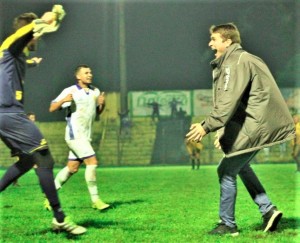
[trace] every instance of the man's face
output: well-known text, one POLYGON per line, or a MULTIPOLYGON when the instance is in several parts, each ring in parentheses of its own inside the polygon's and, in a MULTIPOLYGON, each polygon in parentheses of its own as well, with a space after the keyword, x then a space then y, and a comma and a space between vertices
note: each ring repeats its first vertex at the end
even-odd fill
POLYGON ((93 76, 90 68, 81 68, 76 75, 77 80, 83 84, 91 84, 92 82, 92 78, 93 76))
POLYGON ((217 59, 218 58, 225 52, 227 47, 231 44, 231 40, 229 39, 224 41, 222 38, 220 33, 212 33, 210 39, 211 39, 208 45, 212 48, 211 49, 216 51, 215 55, 217 59))
POLYGON ((28 116, 29 120, 33 121, 34 123, 36 120, 36 119, 35 115, 32 114, 28 116))

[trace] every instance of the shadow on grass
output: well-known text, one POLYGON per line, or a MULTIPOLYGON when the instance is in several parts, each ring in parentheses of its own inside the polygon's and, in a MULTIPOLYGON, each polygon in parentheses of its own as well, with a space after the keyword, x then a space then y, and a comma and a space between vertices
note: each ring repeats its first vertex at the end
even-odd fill
POLYGON ((279 223, 279 229, 280 231, 286 229, 299 229, 300 223, 300 218, 298 217, 293 217, 287 218, 283 217, 279 223))
MULTIPOLYGON (((300 218, 298 217, 288 217, 290 218, 283 217, 280 221, 277 227, 276 231, 273 232, 281 232, 287 229, 295 229, 293 230, 299 229, 300 223, 300 218)), ((261 230, 261 225, 256 225, 255 228, 255 230, 261 230)))
MULTIPOLYGON (((92 228, 99 229, 103 228, 107 228, 110 226, 115 226, 119 224, 112 221, 93 220, 90 220, 80 221, 79 225, 84 227, 88 229, 92 228)), ((62 234, 66 239, 75 240, 80 240, 81 235, 73 235, 67 232, 63 231, 57 232, 59 231, 54 231, 48 228, 48 229, 41 230, 37 232, 28 233, 25 235, 29 236, 42 235, 47 235, 51 234, 55 235, 62 234)))
MULTIPOLYGON (((100 213, 104 213, 111 210, 112 209, 116 208, 122 205, 131 205, 139 203, 141 203, 145 202, 144 200, 136 199, 137 200, 123 201, 118 201, 108 202, 110 205, 110 207, 100 211, 102 212, 100 213)), ((86 206, 80 206, 76 205, 74 206, 70 206, 67 208, 72 209, 76 209, 80 208, 84 209, 88 207, 86 206)))
POLYGON ((127 205, 125 204, 129 205, 141 203, 145 202, 144 200, 136 199, 135 200, 125 201, 115 201, 111 202, 111 208, 116 208, 122 205, 127 205))
MULTIPOLYGON (((118 226, 119 224, 112 221, 92 220, 86 220, 80 222, 80 225, 87 228, 95 228, 97 229, 106 228, 110 226, 118 226)), ((72 235, 68 233, 64 232, 60 232, 60 233, 52 231, 48 229, 47 229, 32 233, 27 234, 29 235, 37 235, 35 234, 44 235, 49 234, 50 232, 54 234, 64 234, 67 239, 72 240, 79 240, 81 236, 79 235, 72 235)), ((115 201, 110 203, 111 207, 105 210, 101 211, 101 213, 106 212, 110 210, 118 207, 122 205, 130 205, 144 202, 144 200, 136 199, 137 200, 123 201, 115 201)), ((78 208, 78 206, 73 206, 75 207, 68 207, 71 208, 78 208)), ((8 207, 10 206, 5 206, 8 207)))
POLYGON ((34 232, 26 233, 26 236, 30 237, 34 236, 39 235, 39 236, 44 235, 48 237, 49 237, 49 234, 54 235, 52 236, 57 235, 62 235, 67 239, 74 239, 72 240, 80 239, 80 236, 82 235, 73 235, 67 232, 63 231, 57 232, 59 231, 55 231, 49 228, 46 229, 34 232))
POLYGON ((80 222, 80 225, 89 229, 92 228, 100 229, 103 228, 108 228, 110 226, 114 226, 119 224, 117 223, 112 221, 108 221, 98 220, 90 219, 92 220, 85 220, 80 222))
POLYGON ((12 205, 3 205, 2 208, 12 208, 14 206, 12 205))

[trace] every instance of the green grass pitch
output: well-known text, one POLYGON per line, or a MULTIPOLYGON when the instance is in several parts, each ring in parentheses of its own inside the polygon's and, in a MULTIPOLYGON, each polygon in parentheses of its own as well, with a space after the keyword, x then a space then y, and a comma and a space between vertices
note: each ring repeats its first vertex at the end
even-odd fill
MULTIPOLYGON (((238 180, 238 194, 236 208, 236 220, 241 234, 234 238, 227 236, 211 236, 206 233, 213 228, 218 220, 219 188, 215 165, 201 167, 199 171, 194 171, 188 166, 101 168, 97 169, 99 192, 103 200, 114 206, 105 212, 98 212, 91 208, 91 203, 84 179, 84 167, 82 166, 79 172, 71 178, 59 193, 64 211, 77 223, 88 228, 88 232, 84 235, 75 237, 64 233, 55 233, 51 231, 52 213, 43 209, 43 196, 39 187, 34 171, 30 171, 19 180, 20 187, 10 187, 0 194, 1 230, 0 242, 163 242, 278 242, 300 242, 300 173, 295 172, 296 165, 292 164, 265 164, 253 166, 273 202, 284 214, 276 232, 272 233, 264 233, 258 230, 261 223, 261 215, 240 180, 238 180)), ((0 170, 0 175, 4 174, 4 170, 0 170)), ((54 169, 56 174, 58 169, 54 169)))

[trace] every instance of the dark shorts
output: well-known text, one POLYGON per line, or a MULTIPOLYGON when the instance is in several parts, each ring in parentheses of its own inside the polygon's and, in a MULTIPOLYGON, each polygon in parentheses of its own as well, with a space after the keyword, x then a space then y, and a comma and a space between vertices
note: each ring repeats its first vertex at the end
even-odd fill
POLYGON ((47 149, 48 145, 46 141, 37 126, 31 121, 27 118, 26 114, 22 113, 0 113, 0 137, 3 142, 11 149, 12 156, 16 156, 22 153, 31 154, 36 151, 41 150, 47 149))
POLYGON ((192 155, 193 155, 196 156, 194 155, 200 154, 201 150, 197 148, 193 148, 192 155))

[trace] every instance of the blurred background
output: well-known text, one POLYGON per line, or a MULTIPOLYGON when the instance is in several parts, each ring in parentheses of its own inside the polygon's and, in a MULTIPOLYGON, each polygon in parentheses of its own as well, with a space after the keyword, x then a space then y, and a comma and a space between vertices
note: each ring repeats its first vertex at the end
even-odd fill
MULTIPOLYGON (((260 57, 267 63, 286 99, 292 112, 299 112, 300 89, 300 2, 296 0, 121 0, 63 0, 59 1, 41 0, 0 0, 0 36, 1 42, 12 33, 12 20, 18 15, 25 12, 34 12, 38 15, 52 9, 53 4, 62 4, 67 14, 59 30, 55 33, 44 36, 39 44, 39 48, 32 56, 43 57, 43 61, 38 68, 28 70, 25 87, 25 109, 36 113, 41 128, 52 147, 57 160, 65 163, 66 151, 63 139, 64 127, 64 112, 48 113, 49 104, 64 88, 71 85, 75 82, 73 74, 74 68, 79 64, 87 64, 92 68, 94 76, 94 84, 107 94, 108 107, 96 125, 94 145, 99 153, 100 160, 107 165, 168 163, 187 163, 188 159, 184 145, 183 138, 191 122, 198 121, 208 114, 211 106, 211 69, 209 63, 215 56, 208 46, 210 26, 234 21, 241 33, 243 48, 251 53, 260 57), (154 101, 160 105, 160 119, 152 118, 154 101), (182 112, 177 116, 171 114, 171 101, 176 100, 176 112, 182 112), (62 141, 57 146, 65 149, 55 152, 57 141, 62 141), (122 135, 126 124, 129 129, 129 134, 122 135), (124 113, 128 123, 122 120, 124 113), (49 129, 52 125, 54 130, 49 129)), ((210 136, 205 141, 204 151, 208 154, 203 157, 206 163, 215 163, 221 154, 212 149, 210 136)), ((290 161, 288 145, 284 155, 285 161, 290 161)), ((279 158, 281 148, 275 149, 274 159, 279 158)), ((266 160, 264 154, 261 160, 266 160)))

